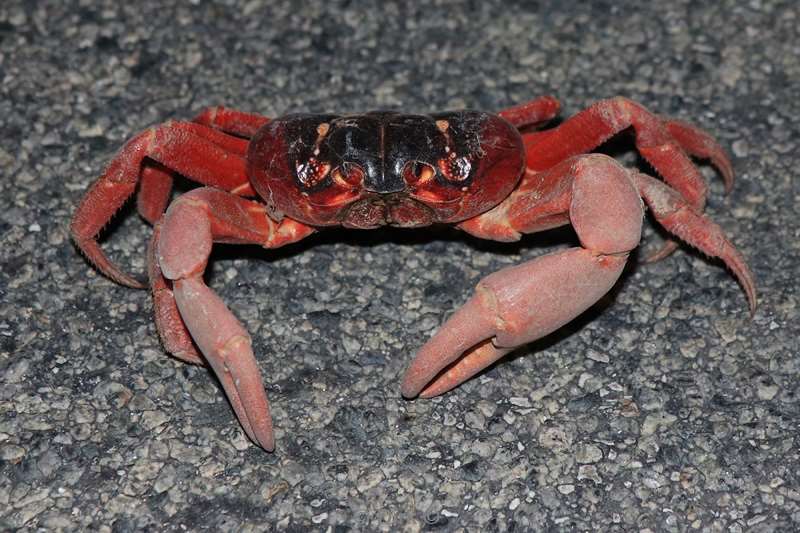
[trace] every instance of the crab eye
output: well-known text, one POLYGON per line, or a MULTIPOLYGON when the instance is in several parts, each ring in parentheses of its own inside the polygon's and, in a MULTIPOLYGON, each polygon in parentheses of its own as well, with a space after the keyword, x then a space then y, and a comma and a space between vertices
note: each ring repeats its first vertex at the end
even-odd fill
POLYGON ((408 161, 403 168, 402 176, 406 183, 413 184, 421 184, 426 182, 433 178, 435 174, 435 169, 430 165, 426 163, 418 161, 408 161))
POLYGON ((327 175, 330 169, 330 164, 316 159, 313 157, 304 162, 298 162, 296 165, 296 173, 298 178, 302 185, 308 188, 313 188, 323 181, 327 175))
POLYGON ((347 187, 351 187, 360 186, 363 180, 365 174, 362 168, 358 165, 353 163, 345 162, 341 166, 334 169, 331 174, 334 181, 338 184, 347 187))
POLYGON ((469 177, 472 167, 470 160, 466 157, 456 157, 454 153, 451 153, 449 157, 438 160, 438 166, 443 175, 448 181, 455 182, 461 182, 465 180, 469 177))

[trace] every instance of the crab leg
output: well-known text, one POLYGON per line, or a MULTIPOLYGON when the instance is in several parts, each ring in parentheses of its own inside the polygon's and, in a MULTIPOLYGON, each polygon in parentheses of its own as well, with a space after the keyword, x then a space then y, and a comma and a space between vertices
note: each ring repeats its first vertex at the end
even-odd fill
MULTIPOLYGON (((732 189, 734 178, 733 168, 727 154, 711 135, 696 127, 682 121, 654 115, 641 105, 622 96, 597 102, 567 120, 553 130, 539 131, 523 134, 528 158, 527 165, 531 173, 542 171, 567 158, 590 151, 623 130, 632 126, 636 134, 636 144, 641 154, 655 169, 662 178, 685 197, 697 210, 702 211, 706 201, 707 187, 702 176, 685 154, 704 159, 708 159, 724 178, 726 193, 732 189)), ((646 262, 657 261, 670 255, 678 246, 674 241, 668 241, 664 246, 647 257, 646 262)), ((500 113, 512 112, 516 107, 500 113)))
POLYGON ((136 197, 137 209, 141 217, 151 224, 155 224, 164 212, 168 204, 174 180, 173 172, 158 163, 148 161, 143 163, 140 176, 139 189, 136 197))
MULTIPOLYGON (((215 131, 206 136, 208 140, 241 157, 246 155, 248 144, 246 139, 252 136, 250 124, 262 124, 269 121, 266 117, 242 113, 234 110, 220 107, 206 109, 195 118, 194 122, 234 135, 239 135, 246 138, 234 137, 220 137, 215 131)), ((140 180, 139 191, 137 195, 137 208, 141 216, 154 225, 166 209, 172 189, 174 173, 164 166, 152 161, 147 161, 143 164, 140 180)), ((234 187, 231 192, 244 196, 256 195, 248 181, 234 187)), ((206 130, 198 129, 196 134, 206 135, 206 130)))
POLYGON ((497 114, 518 128, 524 128, 539 125, 549 121, 557 116, 560 109, 560 104, 558 100, 551 96, 543 96, 527 102, 501 111, 497 114))
POLYGON ((139 207, 143 217, 152 222, 157 219, 167 200, 171 186, 171 172, 177 172, 195 181, 243 194, 251 193, 243 155, 247 142, 199 124, 176 122, 169 122, 145 131, 129 141, 111 162, 104 173, 91 187, 82 200, 72 219, 70 230, 73 239, 86 256, 103 273, 118 283, 137 288, 143 288, 142 284, 110 261, 97 243, 97 235, 136 189, 141 174, 144 181, 139 207), (152 160, 161 165, 153 167, 152 160))
POLYGON ((313 232, 313 228, 288 219, 278 224, 268 218, 264 205, 213 188, 200 188, 183 195, 170 206, 154 234, 149 268, 155 303, 158 329, 167 348, 177 357, 189 362, 199 362, 200 358, 193 346, 194 342, 219 379, 243 428, 252 441, 269 451, 274 450, 274 438, 268 404, 261 377, 252 349, 249 334, 222 301, 202 280, 213 242, 242 243, 256 243, 268 248, 278 247, 301 239, 313 232))
POLYGON ((732 168, 724 152, 713 140, 711 136, 694 127, 678 121, 666 121, 651 113, 641 105, 623 97, 599 101, 565 121, 554 129, 525 136, 526 151, 528 155, 527 166, 532 171, 544 170, 572 156, 590 151, 621 131, 633 126, 636 136, 636 145, 639 152, 670 185, 679 192, 695 209, 702 210, 705 204, 707 187, 702 176, 686 154, 684 149, 699 156, 708 155, 723 175, 728 189, 733 184, 732 168), (714 147, 708 147, 709 140, 714 147))
POLYGON ((646 202, 654 217, 668 232, 693 246, 708 256, 720 258, 733 273, 745 292, 751 313, 755 312, 757 304, 757 294, 753 275, 741 254, 727 238, 719 226, 687 204, 679 194, 655 178, 642 173, 631 173, 632 178, 641 196, 646 202))
MULTIPOLYGON (((711 135, 692 125, 683 121, 662 117, 664 124, 672 137, 688 154, 697 158, 710 160, 713 166, 719 171, 723 178, 725 186, 725 193, 728 194, 732 190, 734 182, 734 173, 732 165, 725 151, 711 135)), ((661 249, 652 253, 645 258, 645 262, 653 262, 658 261, 670 255, 678 246, 676 242, 671 240, 666 242, 661 249)))
MULTIPOLYGON (((173 172, 161 165, 152 161, 144 161, 140 178, 139 191, 137 195, 137 209, 142 217, 154 225, 164 212, 168 203, 174 179, 173 172)), ((207 108, 192 121, 234 135, 241 135, 248 138, 253 135, 243 135, 248 129, 239 124, 267 123, 268 119, 255 115, 246 114, 225 108, 207 108), (234 120, 228 117, 237 117, 242 114, 244 119, 234 120)), ((246 155, 248 144, 246 138, 232 137, 221 137, 214 132, 206 137, 209 141, 214 142, 230 152, 242 157, 246 155)), ((236 194, 244 196, 256 195, 248 181, 229 190, 236 194)), ((199 128, 196 133, 204 135, 207 131, 199 128)))
POLYGON ((446 392, 482 370, 514 348, 549 334, 579 315, 606 293, 616 281, 631 250, 638 245, 641 233, 642 214, 641 195, 667 230, 708 255, 720 257, 732 270, 744 288, 753 310, 756 300, 752 275, 740 255, 724 236, 719 228, 689 204, 682 196, 654 178, 627 171, 612 159, 601 155, 587 155, 564 161, 541 175, 541 181, 549 186, 537 202, 532 189, 513 195, 497 208, 459 227, 479 236, 513 236, 558 225, 566 215, 579 237, 582 247, 552 253, 489 275, 479 283, 474 296, 458 310, 420 351, 405 374, 402 389, 404 397, 433 396, 446 392))
POLYGON ((713 136, 691 124, 683 121, 666 117, 661 117, 671 137, 690 155, 702 159, 708 159, 721 174, 724 181, 726 193, 730 193, 734 184, 734 171, 730 160, 726 152, 719 144, 713 136))
POLYGON ((193 119, 194 122, 234 135, 246 138, 251 138, 264 125, 269 122, 268 118, 260 115, 248 113, 220 106, 216 106, 204 110, 193 119))
POLYGON ((198 351, 182 319, 175 300, 171 282, 164 277, 157 257, 163 221, 159 220, 155 225, 148 250, 147 258, 148 276, 153 297, 154 314, 156 327, 163 345, 167 352, 176 358, 188 363, 206 366, 206 361, 198 351))

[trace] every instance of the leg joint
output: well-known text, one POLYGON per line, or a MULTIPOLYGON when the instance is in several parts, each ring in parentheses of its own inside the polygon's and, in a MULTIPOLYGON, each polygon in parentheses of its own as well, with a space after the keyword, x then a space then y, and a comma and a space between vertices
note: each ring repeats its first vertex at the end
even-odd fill
POLYGON ((598 155, 578 158, 574 166, 575 175, 570 208, 570 219, 584 247, 594 253, 608 255, 627 253, 638 245, 640 240, 643 214, 643 205, 638 192, 627 170, 610 157, 598 155))

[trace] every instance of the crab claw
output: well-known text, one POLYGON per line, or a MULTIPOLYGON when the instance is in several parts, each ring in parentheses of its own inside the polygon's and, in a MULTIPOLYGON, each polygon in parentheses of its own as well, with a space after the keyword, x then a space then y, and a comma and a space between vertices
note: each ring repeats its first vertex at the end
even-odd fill
POLYGON ((245 431, 252 441, 268 451, 274 451, 274 436, 269 408, 260 373, 252 350, 250 336, 227 309, 222 301, 199 277, 175 280, 173 287, 177 305, 188 329, 220 381, 245 431))
POLYGON ((472 298, 453 315, 418 353, 405 374, 402 385, 402 395, 407 398, 435 396, 453 388, 490 365, 515 348, 551 333, 579 315, 606 293, 618 279, 628 255, 598 255, 582 248, 573 248, 537 258, 517 266, 506 268, 488 276, 479 283, 472 298))

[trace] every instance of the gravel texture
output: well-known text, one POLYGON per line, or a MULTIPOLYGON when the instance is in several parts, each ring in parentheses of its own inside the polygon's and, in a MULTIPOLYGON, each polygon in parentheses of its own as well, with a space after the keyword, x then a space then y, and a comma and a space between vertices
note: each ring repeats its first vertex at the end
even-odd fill
MULTIPOLYGON (((90 530, 465 531, 589 530, 644 531, 797 531, 800 527, 800 358, 797 275, 800 263, 800 126, 800 7, 792 0, 645 3, 632 1, 438 1, 423 9, 411 3, 257 1, 130 2, 4 0, 0 6, 0 416, 0 529, 90 530), (67 235, 68 220, 79 198, 127 138, 150 125, 220 103, 269 115, 295 111, 352 111, 390 107, 421 112, 462 107, 497 109, 546 93, 558 95, 568 116, 597 99, 619 94, 710 129, 733 153, 738 182, 728 198, 711 167, 702 167, 712 186, 708 210, 747 257, 759 282, 760 308, 751 320, 742 292, 725 268, 685 248, 656 265, 633 264, 609 297, 559 333, 523 349, 453 392, 433 401, 405 401, 399 395, 399 378, 413 354, 483 275, 576 240, 568 229, 506 245, 481 242, 444 227, 419 231, 330 231, 280 251, 220 246, 209 279, 251 331, 277 425, 277 451, 269 455, 246 441, 217 382, 206 370, 168 358, 158 341, 148 294, 115 285, 96 273, 76 252, 67 235)), ((103 247, 130 271, 142 272, 149 229, 130 207, 109 227, 103 247)), ((603 149, 642 169, 628 138, 603 149)), ((646 247, 661 238, 648 230, 646 247)))

